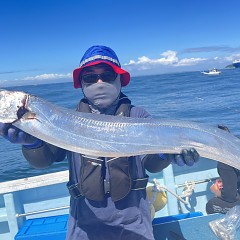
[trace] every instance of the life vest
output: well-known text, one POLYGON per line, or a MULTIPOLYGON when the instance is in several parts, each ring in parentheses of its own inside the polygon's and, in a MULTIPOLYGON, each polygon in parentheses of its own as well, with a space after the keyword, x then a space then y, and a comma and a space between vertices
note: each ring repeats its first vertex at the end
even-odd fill
MULTIPOLYGON (((89 156, 80 155, 76 156, 77 153, 74 153, 76 158, 77 156, 81 162, 80 178, 78 183, 72 184, 70 185, 68 182, 68 187, 70 195, 75 198, 85 197, 88 199, 95 201, 103 201, 106 196, 110 196, 114 202, 122 199, 128 195, 131 190, 138 190, 145 189, 147 185, 148 178, 133 179, 132 169, 132 165, 134 161, 132 161, 134 157, 106 158, 100 157, 96 158, 89 156)), ((121 92, 120 98, 115 114, 117 116, 129 117, 132 105, 130 100, 123 94, 121 92)), ((86 99, 82 99, 78 105, 77 111, 90 113, 91 110, 86 99)))

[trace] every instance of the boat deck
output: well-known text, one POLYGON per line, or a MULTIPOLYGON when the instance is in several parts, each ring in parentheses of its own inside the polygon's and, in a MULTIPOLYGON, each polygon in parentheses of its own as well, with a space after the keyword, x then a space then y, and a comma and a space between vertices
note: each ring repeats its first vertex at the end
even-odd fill
MULTIPOLYGON (((174 239, 183 240, 185 239, 190 240, 200 240, 204 239, 211 240, 216 240, 218 239, 211 230, 209 226, 209 222, 223 217, 223 215, 219 214, 215 214, 207 216, 201 216, 201 213, 193 213, 191 214, 181 214, 172 216, 157 218, 153 220, 153 228, 155 240, 170 240, 174 239)), ((66 236, 68 214, 43 218, 38 218, 30 220, 27 220, 15 237, 15 240, 64 240, 66 236)), ((238 230, 237 234, 236 239, 240 239, 240 233, 238 230)))

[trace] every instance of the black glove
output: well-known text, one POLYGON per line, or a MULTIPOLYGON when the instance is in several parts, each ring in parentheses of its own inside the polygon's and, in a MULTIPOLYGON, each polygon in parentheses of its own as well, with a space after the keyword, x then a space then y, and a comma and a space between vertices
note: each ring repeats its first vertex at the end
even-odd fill
POLYGON ((182 154, 160 154, 160 157, 168 159, 174 164, 178 164, 176 165, 181 166, 187 165, 188 166, 193 166, 194 164, 194 163, 198 162, 200 157, 197 151, 193 148, 189 149, 183 149, 181 153, 182 154))
POLYGON ((8 140, 12 143, 22 144, 24 147, 29 148, 37 148, 41 146, 42 146, 43 142, 39 139, 19 129, 11 124, 7 123, 1 123, 0 121, 0 135, 4 137, 4 138, 8 140))

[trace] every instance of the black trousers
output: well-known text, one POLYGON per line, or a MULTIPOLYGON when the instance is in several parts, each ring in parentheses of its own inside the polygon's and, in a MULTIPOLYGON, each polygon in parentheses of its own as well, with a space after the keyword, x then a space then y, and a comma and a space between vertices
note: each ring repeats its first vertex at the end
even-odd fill
POLYGON ((231 208, 237 205, 240 205, 240 200, 239 200, 235 202, 227 202, 220 198, 216 197, 214 197, 207 202, 206 206, 206 210, 207 214, 220 213, 225 214, 231 208))

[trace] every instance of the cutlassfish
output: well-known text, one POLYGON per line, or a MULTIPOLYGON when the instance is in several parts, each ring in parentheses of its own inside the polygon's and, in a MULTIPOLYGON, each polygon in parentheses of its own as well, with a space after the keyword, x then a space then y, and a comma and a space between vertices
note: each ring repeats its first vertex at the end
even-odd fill
POLYGON ((240 139, 229 133, 218 128, 195 122, 164 119, 134 118, 77 112, 73 110, 60 107, 41 98, 24 92, 14 91, 0 90, 0 122, 10 123, 22 130, 46 142, 64 149, 95 157, 118 157, 160 153, 179 153, 184 149, 195 148, 201 157, 203 157, 222 162, 236 168, 240 169, 240 139), (20 112, 24 109, 28 111, 20 117, 20 112))

